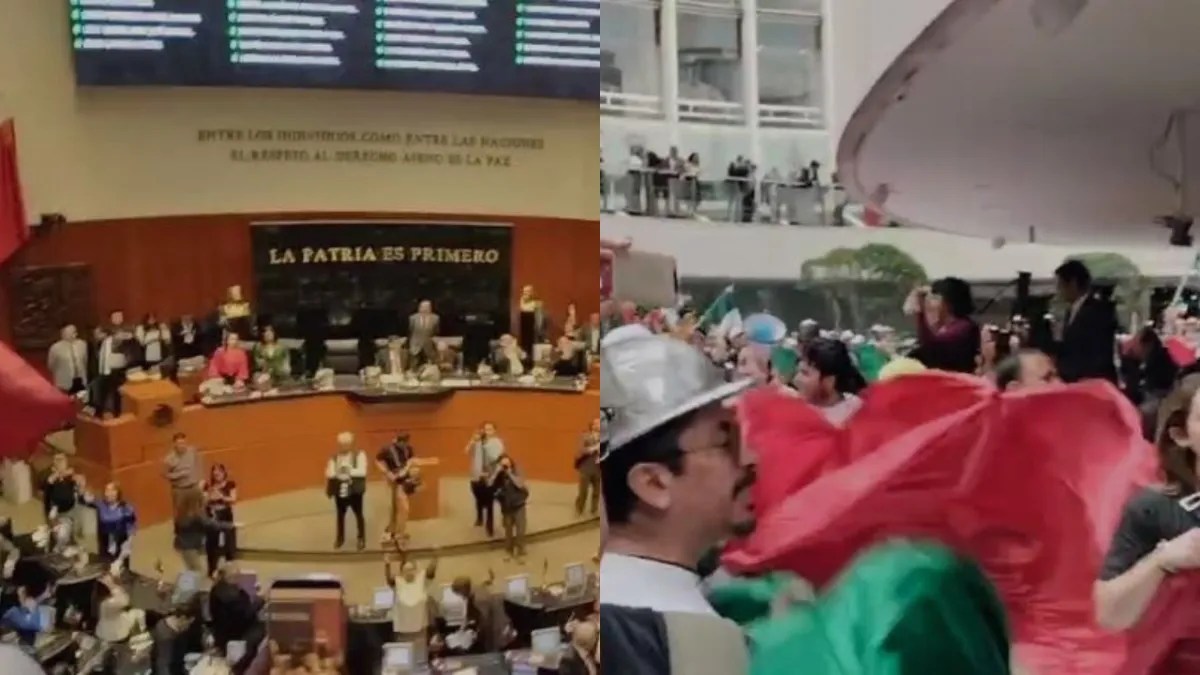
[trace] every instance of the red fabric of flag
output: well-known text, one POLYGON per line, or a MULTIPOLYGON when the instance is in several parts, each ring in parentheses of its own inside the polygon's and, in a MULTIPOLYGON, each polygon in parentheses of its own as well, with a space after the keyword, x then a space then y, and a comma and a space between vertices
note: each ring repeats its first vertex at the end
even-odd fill
POLYGON ((0 123, 0 265, 4 262, 28 240, 29 232, 18 169, 15 124, 11 118, 0 123))
POLYGON ((843 429, 835 427, 804 402, 768 389, 750 393, 738 404, 745 445, 759 457, 758 482, 753 495, 758 525, 753 535, 727 550, 723 562, 732 572, 750 574, 788 569, 821 587, 831 581, 857 553, 896 536, 941 541, 978 561, 998 588, 1010 616, 1017 660, 1032 672, 1059 675, 1124 675, 1132 663, 1151 664, 1161 655, 1161 642, 1127 645, 1126 637, 1107 633, 1094 624, 1093 585, 1126 501, 1137 485, 1152 481, 1156 466, 1155 451, 1143 440, 1136 411, 1111 384, 1095 382, 1002 394, 980 378, 930 372, 875 384, 866 393, 863 407, 843 429))
POLYGON ((69 397, 61 392, 23 359, 4 344, 0 342, 0 459, 26 459, 36 450, 38 442, 48 433, 56 429, 75 415, 75 404, 69 397))

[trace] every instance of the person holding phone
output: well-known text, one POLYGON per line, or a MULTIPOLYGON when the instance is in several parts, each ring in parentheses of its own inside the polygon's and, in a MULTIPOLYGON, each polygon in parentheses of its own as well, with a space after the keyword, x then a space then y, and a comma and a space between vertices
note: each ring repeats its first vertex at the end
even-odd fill
POLYGON ((327 495, 334 500, 336 512, 336 531, 335 548, 340 549, 345 543, 345 517, 347 511, 353 511, 357 529, 357 547, 360 551, 366 548, 363 508, 364 497, 366 488, 367 462, 365 453, 355 448, 355 436, 349 432, 342 432, 337 436, 338 450, 327 462, 325 474, 327 481, 327 495))
POLYGON ((494 493, 490 482, 490 478, 501 458, 505 453, 504 442, 498 437, 495 425, 489 421, 482 424, 479 430, 466 445, 465 453, 470 457, 471 477, 471 487, 476 509, 475 527, 483 526, 489 538, 494 536, 494 493))
POLYGON ((500 504, 505 538, 505 547, 508 555, 505 559, 514 558, 522 563, 525 554, 526 508, 529 492, 524 479, 518 471, 511 457, 505 455, 500 458, 489 480, 489 488, 500 504))
MULTIPOLYGON (((237 485, 229 476, 227 468, 222 464, 215 464, 210 469, 208 478, 200 486, 205 495, 206 511, 209 517, 218 522, 234 523, 233 507, 237 500, 237 485)), ((210 530, 206 538, 206 557, 210 577, 215 573, 222 558, 228 562, 236 559, 237 544, 236 529, 223 530, 210 530)))

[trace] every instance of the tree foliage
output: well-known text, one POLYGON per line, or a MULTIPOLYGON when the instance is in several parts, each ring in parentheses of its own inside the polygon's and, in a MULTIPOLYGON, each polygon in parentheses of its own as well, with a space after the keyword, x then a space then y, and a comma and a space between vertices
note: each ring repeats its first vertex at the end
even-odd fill
POLYGON ((1114 286, 1113 298, 1117 305, 1118 316, 1127 319, 1135 311, 1145 320, 1149 304, 1150 283, 1136 264, 1126 256, 1112 252, 1090 252, 1069 256, 1066 260, 1078 260, 1087 266, 1095 283, 1114 286))
POLYGON ((905 296, 913 288, 927 281, 927 274, 923 266, 907 253, 892 245, 874 243, 858 248, 836 248, 819 257, 803 262, 800 269, 802 285, 820 289, 825 294, 838 328, 848 327, 863 328, 865 318, 892 315, 891 308, 899 308, 905 296))

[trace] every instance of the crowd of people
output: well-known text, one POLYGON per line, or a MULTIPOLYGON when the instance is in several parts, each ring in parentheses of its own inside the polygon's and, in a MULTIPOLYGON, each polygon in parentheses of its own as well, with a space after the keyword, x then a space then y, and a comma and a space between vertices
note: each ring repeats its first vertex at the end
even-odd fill
POLYGON ((694 152, 685 155, 675 146, 663 154, 634 145, 620 168, 601 167, 601 198, 607 203, 615 192, 621 197, 622 206, 605 208, 635 215, 687 218, 708 218, 701 203, 714 196, 721 201, 725 220, 747 223, 763 221, 775 223, 824 224, 823 198, 829 182, 821 177, 821 164, 815 161, 786 170, 774 167, 764 172, 747 157, 738 155, 729 162, 721 179, 715 180, 710 173, 705 177, 700 155, 694 152), (802 193, 807 199, 797 199, 802 193))
MULTIPOLYGON (((1116 436, 1105 441, 1137 455, 1147 440, 1158 447, 1158 483, 1135 490, 1112 528, 1100 568, 1083 571, 1096 580, 1090 613, 1067 641, 1089 630, 1136 633, 1138 623, 1151 613, 1163 621, 1162 601, 1178 586, 1172 579, 1200 566, 1194 502, 1200 483, 1195 454, 1200 376, 1195 373, 1200 323, 1185 309, 1172 307, 1160 323, 1120 327, 1113 303, 1095 289, 1087 266, 1070 260, 1055 270, 1062 313, 1035 318, 1017 315, 1005 326, 978 324, 970 284, 950 277, 913 291, 903 307, 914 323, 907 332, 877 325, 864 335, 826 330, 808 320, 793 330, 767 330, 743 324, 732 331, 715 314, 688 307, 648 310, 617 302, 603 306, 606 333, 603 350, 605 438, 601 464, 607 530, 602 563, 602 620, 610 635, 608 658, 631 664, 635 672, 690 673, 786 672, 756 659, 787 650, 784 630, 751 627, 780 614, 778 603, 809 602, 821 592, 804 583, 779 585, 777 576, 745 580, 729 573, 714 553, 754 531, 763 515, 760 488, 764 471, 744 435, 752 391, 801 400, 835 428, 854 424, 877 382, 903 381, 916 374, 959 373, 966 383, 988 381, 995 390, 1020 395, 1059 391, 1059 383, 1085 383, 1095 399, 1112 400, 1115 419, 1137 406, 1129 440, 1116 436), (716 616, 715 604, 729 618, 768 642, 745 649, 743 631, 734 624, 702 620, 716 616), (756 584, 731 605, 720 590, 729 583, 756 584), (656 652, 639 647, 638 639, 658 635, 669 647, 656 652)), ((1138 648, 1113 647, 1112 672, 1188 673, 1196 670, 1185 621, 1180 621, 1180 641, 1156 642, 1158 670, 1116 670, 1137 660, 1138 648)), ((1027 672, 1046 661, 1036 650, 1027 665, 1010 663, 1009 642, 1030 636, 980 632, 976 639, 1003 643, 1003 658, 965 672, 1027 672)), ((777 439, 810 423, 778 413, 760 412, 759 423, 774 425, 766 438, 777 439)), ((1009 612, 1014 570, 994 569, 983 567, 1009 612)), ((940 553, 889 550, 903 565, 940 553)), ((962 657, 954 640, 938 647, 946 660, 962 657)), ((796 512, 787 521, 788 537, 806 531, 796 512)), ((790 464, 805 467, 803 446, 789 448, 790 464)), ((890 412, 889 424, 905 424, 917 411, 890 412)), ((1137 485, 1144 475, 1114 476, 1113 484, 1137 485)), ((1081 658, 1100 647, 1082 643, 1077 653, 1056 658, 1081 658)), ((1106 494, 1080 494, 1090 506, 1113 498, 1106 494)), ((795 469, 811 480, 825 468, 795 469)), ((1006 607, 977 605, 972 611, 1003 612, 1006 607)), ((862 673, 908 673, 877 666, 862 673)), ((878 583, 843 569, 855 582, 878 583)), ((928 598, 923 612, 943 601, 928 598)), ((803 657, 820 663, 820 650, 803 657)), ((882 622, 856 614, 860 623, 882 622)), ((816 441, 800 434, 796 443, 816 441)), ((778 488, 778 475, 765 480, 778 488)))

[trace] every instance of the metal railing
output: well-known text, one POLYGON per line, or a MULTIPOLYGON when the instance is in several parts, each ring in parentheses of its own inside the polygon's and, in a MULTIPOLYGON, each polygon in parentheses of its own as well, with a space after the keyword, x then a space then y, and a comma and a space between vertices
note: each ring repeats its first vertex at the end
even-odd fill
POLYGON ((600 108, 603 113, 634 117, 660 117, 663 111, 661 97, 654 95, 638 94, 613 91, 601 91, 600 100, 600 108))
POLYGON ((714 221, 803 225, 830 225, 831 212, 826 203, 830 191, 828 187, 765 179, 729 177, 712 180, 665 171, 643 170, 630 170, 620 174, 601 173, 600 207, 602 212, 666 218, 700 218, 714 221))

